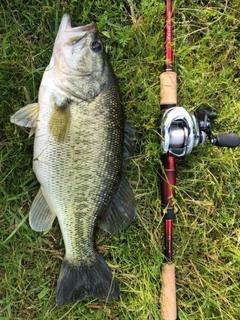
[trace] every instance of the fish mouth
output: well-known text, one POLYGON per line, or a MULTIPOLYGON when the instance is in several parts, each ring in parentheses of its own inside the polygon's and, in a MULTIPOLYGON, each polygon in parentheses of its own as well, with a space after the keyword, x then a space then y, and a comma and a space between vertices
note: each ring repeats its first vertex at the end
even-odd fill
POLYGON ((64 14, 62 19, 61 22, 60 27, 59 29, 64 32, 67 36, 68 40, 66 41, 68 45, 74 46, 74 45, 78 44, 82 44, 85 42, 84 39, 89 33, 96 31, 97 27, 94 23, 88 24, 84 26, 72 27, 71 19, 69 15, 68 14, 64 14))

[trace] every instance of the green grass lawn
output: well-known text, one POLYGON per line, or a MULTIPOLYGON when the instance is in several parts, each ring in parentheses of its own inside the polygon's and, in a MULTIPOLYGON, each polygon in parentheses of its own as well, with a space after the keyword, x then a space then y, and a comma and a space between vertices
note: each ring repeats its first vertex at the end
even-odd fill
MULTIPOLYGON (((159 185, 160 149, 154 124, 160 116, 159 99, 159 75, 163 71, 164 57, 164 45, 165 5, 163 0, 114 1, 106 0, 59 1, 43 0, 2 0, 0 15, 1 58, 0 63, 0 119, 1 123, 0 142, 0 181, 0 319, 81 319, 122 320, 129 319, 150 320, 161 319, 159 300, 161 284, 161 267, 163 263, 163 227, 160 207, 161 201, 159 185), (137 148, 127 174, 133 188, 138 204, 137 216, 131 226, 117 236, 110 236, 97 229, 97 246, 120 284, 122 299, 107 303, 89 298, 76 304, 57 308, 55 304, 55 288, 64 252, 64 246, 57 221, 49 233, 43 234, 32 231, 28 223, 28 212, 39 186, 32 170, 33 139, 28 137, 28 132, 9 123, 10 116, 22 106, 37 101, 38 90, 43 72, 49 62, 54 41, 62 15, 66 10, 72 15, 75 26, 95 21, 98 25, 107 51, 120 84, 127 119, 136 128, 137 148)), ((177 160, 176 217, 174 224, 174 258, 176 265, 177 299, 179 320, 215 319, 232 320, 240 319, 240 300, 239 296, 240 278, 240 176, 239 172, 240 148, 230 149, 213 147, 208 141, 187 156, 177 160)), ((203 105, 215 108, 220 113, 213 126, 214 132, 234 131, 240 134, 240 0, 181 0, 174 1, 173 26, 174 69, 178 76, 178 103, 191 112, 203 105)))

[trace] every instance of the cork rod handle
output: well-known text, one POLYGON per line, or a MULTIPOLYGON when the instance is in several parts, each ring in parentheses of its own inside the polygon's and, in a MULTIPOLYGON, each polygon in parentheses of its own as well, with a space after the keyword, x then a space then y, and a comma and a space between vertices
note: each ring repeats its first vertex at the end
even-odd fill
POLYGON ((177 318, 176 303, 176 294, 175 273, 175 266, 173 265, 164 265, 163 269, 162 270, 162 287, 160 299, 161 309, 161 315, 163 320, 176 320, 177 318))
POLYGON ((176 105, 177 103, 177 79, 176 73, 171 71, 165 71, 167 72, 163 72, 160 76, 160 104, 161 106, 166 105, 176 105))

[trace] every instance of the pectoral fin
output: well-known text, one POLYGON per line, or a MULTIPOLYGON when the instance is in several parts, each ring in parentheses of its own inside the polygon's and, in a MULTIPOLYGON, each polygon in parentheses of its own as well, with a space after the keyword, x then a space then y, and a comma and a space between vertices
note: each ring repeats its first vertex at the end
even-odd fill
POLYGON ((30 128, 31 128, 29 136, 33 135, 35 131, 35 129, 37 125, 37 121, 39 109, 39 107, 38 103, 33 103, 21 108, 21 109, 17 111, 14 115, 11 116, 10 121, 15 124, 19 126, 30 128))
POLYGON ((71 122, 71 118, 70 109, 68 103, 68 101, 66 101, 66 105, 64 105, 60 107, 56 105, 54 107, 48 124, 48 128, 50 133, 55 140, 59 142, 63 142, 67 136, 68 134, 71 122))
POLYGON ((128 183, 124 177, 122 179, 116 193, 113 198, 107 210, 99 217, 101 222, 101 226, 103 230, 111 234, 114 234, 119 232, 126 228, 131 222, 134 218, 136 210, 136 204, 133 193, 128 183))
POLYGON ((41 189, 40 188, 33 202, 29 215, 29 222, 32 229, 39 232, 44 231, 45 231, 51 228, 53 222, 56 216, 56 215, 51 212, 49 207, 42 193, 41 189))

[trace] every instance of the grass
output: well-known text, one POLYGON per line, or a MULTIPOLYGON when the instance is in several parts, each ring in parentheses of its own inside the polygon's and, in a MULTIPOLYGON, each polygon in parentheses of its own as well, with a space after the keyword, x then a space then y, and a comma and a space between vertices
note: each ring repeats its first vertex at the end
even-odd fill
MULTIPOLYGON (((159 184, 160 148, 157 141, 154 123, 159 117, 159 74, 163 71, 164 55, 164 1, 151 0, 133 1, 88 1, 49 1, 2 0, 1 5, 1 39, 0 84, 1 88, 0 111, 1 126, 0 139, 1 192, 0 201, 0 311, 0 319, 99 319, 103 320, 160 319, 159 293, 161 286, 161 267, 163 263, 163 239, 159 184), (55 307, 55 288, 64 248, 57 222, 49 233, 39 234, 31 230, 28 223, 28 211, 39 186, 31 169, 33 140, 22 130, 11 125, 9 121, 10 115, 24 105, 36 101, 39 86, 43 72, 49 61, 53 44, 63 11, 71 12, 75 25, 97 22, 120 85, 128 119, 136 128, 137 149, 128 172, 138 203, 138 214, 131 226, 117 236, 110 236, 101 231, 97 230, 97 245, 121 285, 121 300, 107 303, 92 299, 59 308, 55 307)), ((174 225, 174 255, 176 266, 178 314, 180 320, 204 319, 213 320, 239 320, 240 229, 239 224, 240 187, 239 170, 240 150, 217 149, 206 142, 186 157, 177 160, 176 217, 174 225)), ((238 0, 174 1, 173 28, 174 67, 178 75, 178 102, 188 110, 194 110, 203 105, 215 107, 220 114, 213 127, 215 132, 234 131, 240 134, 240 91, 239 87, 240 43, 239 29, 240 9, 238 0)))

